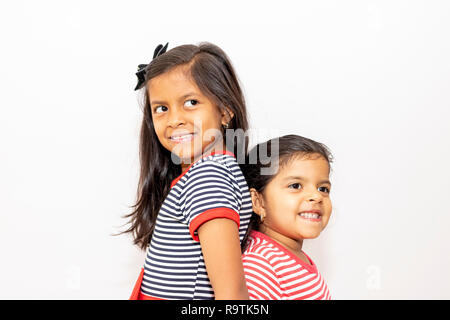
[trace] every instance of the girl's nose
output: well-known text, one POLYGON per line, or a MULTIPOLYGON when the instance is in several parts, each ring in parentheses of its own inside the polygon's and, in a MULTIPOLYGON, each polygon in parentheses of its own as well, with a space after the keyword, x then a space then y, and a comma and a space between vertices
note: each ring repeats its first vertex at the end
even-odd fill
POLYGON ((185 120, 181 112, 174 110, 170 110, 169 113, 168 121, 167 125, 174 128, 179 126, 183 124, 185 124, 185 120))
POLYGON ((314 192, 310 192, 307 196, 307 200, 311 202, 320 202, 322 200, 322 196, 319 191, 312 191, 314 192))

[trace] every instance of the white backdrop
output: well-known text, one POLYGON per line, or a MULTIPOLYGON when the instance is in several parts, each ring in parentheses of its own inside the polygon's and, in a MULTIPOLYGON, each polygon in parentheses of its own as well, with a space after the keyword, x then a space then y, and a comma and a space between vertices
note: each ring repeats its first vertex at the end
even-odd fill
POLYGON ((1 1, 0 8, 0 215, 0 299, 127 299, 146 255, 133 245, 130 236, 112 237, 126 221, 122 217, 133 203, 138 179, 138 139, 141 114, 134 86, 137 64, 149 62, 156 44, 169 42, 169 48, 182 44, 209 41, 222 47, 233 61, 246 95, 252 128, 259 131, 258 140, 289 133, 302 135, 327 144, 335 156, 332 175, 334 212, 329 225, 318 239, 305 241, 305 250, 315 261, 326 280, 334 299, 450 299, 450 211, 448 202, 450 189, 450 128, 450 3, 446 1, 221 1, 25 1, 1 1))

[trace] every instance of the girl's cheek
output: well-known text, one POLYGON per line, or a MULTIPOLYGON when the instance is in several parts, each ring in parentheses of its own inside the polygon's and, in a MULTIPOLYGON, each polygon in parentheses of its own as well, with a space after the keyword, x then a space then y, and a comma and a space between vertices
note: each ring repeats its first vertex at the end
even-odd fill
POLYGON ((326 206, 328 211, 329 211, 329 215, 328 213, 329 217, 332 213, 332 203, 330 199, 331 198, 327 198, 326 206))
POLYGON ((156 134, 158 138, 161 142, 161 138, 162 138, 164 133, 164 129, 160 121, 156 120, 153 121, 153 126, 156 134))

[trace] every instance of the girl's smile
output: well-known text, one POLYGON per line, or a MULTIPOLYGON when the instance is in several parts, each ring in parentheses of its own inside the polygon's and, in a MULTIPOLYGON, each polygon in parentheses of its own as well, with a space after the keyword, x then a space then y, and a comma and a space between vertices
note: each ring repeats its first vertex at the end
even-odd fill
POLYGON ((214 150, 218 151, 223 149, 222 130, 222 125, 229 122, 232 116, 229 110, 221 109, 210 98, 203 94, 190 76, 188 66, 182 65, 151 79, 148 84, 149 97, 153 123, 156 135, 163 146, 181 159, 182 170, 201 157, 204 153, 214 150))
POLYGON ((191 142, 194 138, 196 134, 197 133, 192 133, 185 131, 176 131, 172 133, 169 138, 175 143, 178 143, 191 142))
POLYGON ((319 222, 321 221, 322 213, 320 210, 307 210, 309 211, 304 211, 299 214, 300 216, 301 217, 309 221, 315 222, 319 222))

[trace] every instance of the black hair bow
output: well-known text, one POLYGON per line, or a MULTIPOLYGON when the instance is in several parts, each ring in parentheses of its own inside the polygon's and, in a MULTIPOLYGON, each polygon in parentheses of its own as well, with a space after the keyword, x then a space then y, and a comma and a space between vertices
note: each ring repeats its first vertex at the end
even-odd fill
MULTIPOLYGON (((138 78, 138 82, 134 90, 137 90, 142 88, 145 83, 146 70, 148 65, 149 64, 139 64, 138 66, 138 70, 136 74, 137 78, 138 78)), ((153 58, 154 59, 159 56, 166 52, 168 45, 168 43, 165 45, 160 44, 155 48, 153 58)))

